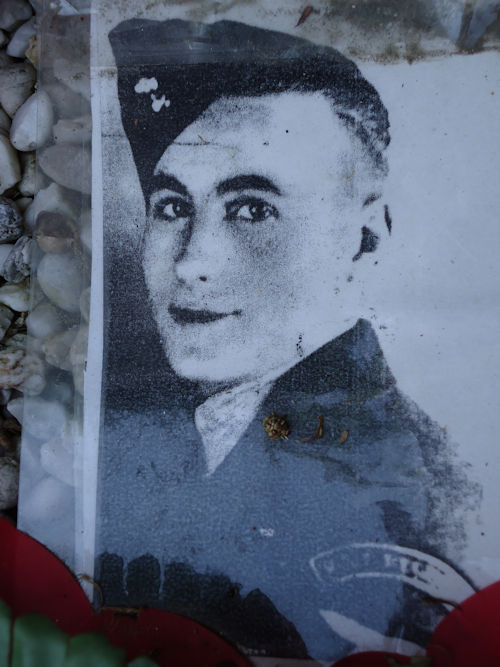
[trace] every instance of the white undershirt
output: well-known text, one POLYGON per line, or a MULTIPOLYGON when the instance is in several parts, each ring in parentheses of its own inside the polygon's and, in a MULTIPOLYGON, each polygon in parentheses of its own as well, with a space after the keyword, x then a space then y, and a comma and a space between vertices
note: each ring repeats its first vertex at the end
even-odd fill
POLYGON ((203 442, 205 458, 207 469, 207 476, 211 475, 224 460, 234 447, 254 417, 260 405, 270 391, 274 380, 279 374, 273 376, 273 380, 266 379, 259 381, 248 382, 237 386, 229 390, 220 392, 211 396, 202 404, 195 409, 195 424, 203 442))

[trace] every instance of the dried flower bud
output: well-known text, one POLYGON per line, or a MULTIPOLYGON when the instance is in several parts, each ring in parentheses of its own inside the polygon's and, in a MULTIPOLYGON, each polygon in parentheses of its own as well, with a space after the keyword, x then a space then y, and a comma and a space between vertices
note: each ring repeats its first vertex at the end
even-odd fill
POLYGON ((273 413, 265 418, 263 422, 264 429, 268 435, 272 440, 277 439, 287 439, 290 432, 290 429, 288 424, 284 417, 276 415, 277 414, 273 413))

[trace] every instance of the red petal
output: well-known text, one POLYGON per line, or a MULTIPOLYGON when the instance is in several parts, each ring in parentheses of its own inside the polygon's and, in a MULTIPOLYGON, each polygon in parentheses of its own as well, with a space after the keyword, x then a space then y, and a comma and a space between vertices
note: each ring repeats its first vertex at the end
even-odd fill
POLYGON ((437 627, 428 646, 427 655, 433 658, 433 667, 470 667, 475 664, 484 667, 500 667, 500 643, 499 639, 500 619, 500 582, 496 582, 470 597, 457 608, 448 614, 437 627))
POLYGON ((250 667, 250 663, 234 648, 223 639, 193 621, 168 612, 149 609, 142 610, 134 617, 107 610, 95 615, 89 602, 74 574, 56 556, 40 543, 18 530, 7 521, 0 518, 0 598, 11 607, 14 617, 30 612, 45 614, 64 631, 71 635, 91 631, 99 631, 105 634, 114 645, 125 648, 129 660, 142 655, 150 656, 161 665, 174 664, 178 667, 192 667, 196 665, 211 667, 224 662, 230 663, 235 667, 250 667))
POLYGON ((250 663, 234 648, 223 639, 194 621, 169 612, 151 609, 143 609, 136 616, 123 615, 110 610, 105 610, 96 615, 98 629, 105 633, 113 644, 126 649, 128 661, 140 655, 145 655, 155 660, 161 665, 176 665, 176 667, 192 667, 197 664, 206 667, 214 667, 218 664, 227 663, 237 667, 250 667, 250 663))
POLYGON ((389 667, 389 663, 387 659, 391 658, 401 665, 411 665, 411 658, 400 654, 375 651, 369 651, 355 654, 347 657, 335 663, 333 667, 389 667))
POLYGON ((61 560, 40 543, 18 530, 6 520, 0 518, 0 597, 11 607, 14 617, 29 612, 36 612, 49 616, 65 633, 74 634, 91 630, 94 623, 92 608, 77 579, 61 560))

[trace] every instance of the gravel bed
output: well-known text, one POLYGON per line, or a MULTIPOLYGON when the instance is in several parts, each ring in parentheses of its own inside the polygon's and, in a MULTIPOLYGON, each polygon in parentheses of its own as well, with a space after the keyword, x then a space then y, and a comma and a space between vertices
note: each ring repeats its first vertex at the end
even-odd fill
POLYGON ((90 87, 88 73, 88 15, 41 15, 38 0, 0 0, 0 11, 0 516, 16 521, 19 485, 20 445, 23 437, 23 468, 32 482, 25 506, 42 507, 52 480, 69 487, 73 486, 73 461, 71 450, 80 423, 74 414, 81 414, 84 369, 86 358, 90 289, 90 146, 91 136, 90 87), (40 45, 40 32, 46 40, 40 45))

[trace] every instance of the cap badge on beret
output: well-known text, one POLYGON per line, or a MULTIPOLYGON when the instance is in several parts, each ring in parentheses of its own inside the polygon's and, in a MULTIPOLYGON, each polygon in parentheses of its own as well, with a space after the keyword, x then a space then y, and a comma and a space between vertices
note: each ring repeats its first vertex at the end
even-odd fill
MULTIPOLYGON (((134 87, 134 91, 138 94, 145 94, 158 89, 158 82, 156 78, 143 78, 138 81, 134 87)), ((164 94, 159 98, 153 93, 150 94, 152 102, 152 110, 158 113, 164 105, 166 109, 170 106, 171 102, 164 94)))

